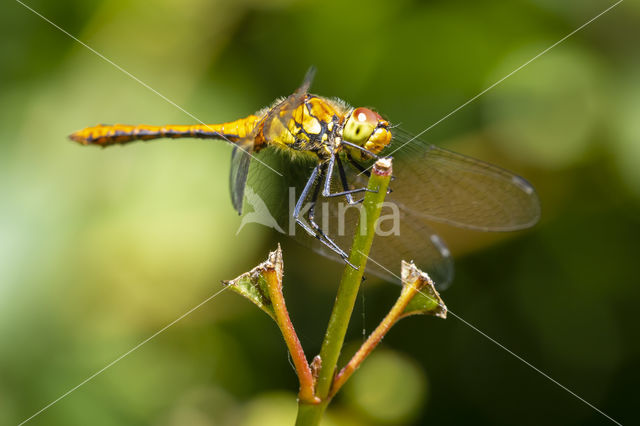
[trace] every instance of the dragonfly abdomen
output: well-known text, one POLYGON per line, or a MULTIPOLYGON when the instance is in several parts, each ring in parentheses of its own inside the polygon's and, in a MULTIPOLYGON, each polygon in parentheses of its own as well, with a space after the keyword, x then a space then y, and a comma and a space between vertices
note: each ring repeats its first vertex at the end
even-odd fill
POLYGON ((70 135, 69 138, 84 145, 92 145, 107 146, 117 144, 123 144, 139 140, 149 140, 163 138, 189 138, 222 139, 234 142, 249 135, 258 117, 250 116, 249 117, 231 122, 221 124, 175 125, 156 126, 144 125, 125 125, 121 124, 109 125, 98 125, 80 130, 70 135))

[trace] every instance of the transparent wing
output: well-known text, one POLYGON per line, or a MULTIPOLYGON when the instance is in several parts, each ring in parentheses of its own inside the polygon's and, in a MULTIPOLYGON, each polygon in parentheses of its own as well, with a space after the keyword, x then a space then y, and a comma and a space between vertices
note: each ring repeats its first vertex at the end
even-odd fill
MULTIPOLYGON (((533 187, 524 179, 499 167, 463 155, 414 140, 394 153, 394 173, 395 179, 392 183, 392 197, 397 203, 417 217, 461 227, 485 231, 511 231, 527 228, 536 223, 540 215, 539 200, 533 187)), ((399 146, 398 142, 391 145, 399 146)))
MULTIPOLYGON (((303 102, 315 75, 315 68, 311 67, 307 72, 301 86, 291 95, 284 99, 266 112, 265 116, 260 125, 256 125, 251 135, 237 142, 232 152, 229 185, 232 202, 235 209, 241 215, 243 211, 244 194, 251 161, 251 156, 255 154, 254 149, 254 139, 261 128, 267 140, 280 137, 284 131, 289 132, 289 123, 294 113, 303 102)), ((263 164, 261 168, 265 168, 263 164)))
POLYGON ((297 108, 304 102, 316 72, 315 67, 310 67, 306 74, 301 86, 296 89, 296 91, 270 109, 265 117, 263 129, 264 135, 267 140, 280 137, 285 132, 290 132, 290 126, 294 113, 298 111, 303 114, 305 110, 297 108))
MULTIPOLYGON (((424 220, 401 208, 395 211, 390 203, 382 208, 380 226, 381 230, 376 233, 370 253, 366 268, 366 274, 370 274, 390 282, 400 284, 400 266, 402 260, 412 261, 424 271, 428 273, 439 289, 446 288, 451 282, 453 278, 453 262, 448 249, 446 245, 424 220)), ((324 227, 329 222, 328 234, 339 246, 348 252, 358 223, 360 205, 346 208, 352 210, 342 217, 337 214, 340 202, 331 200, 328 205, 329 209, 319 212, 318 221, 324 227), (344 223, 344 233, 339 228, 341 223, 344 223), (329 213, 329 220, 322 219, 329 213)), ((325 256, 344 263, 341 258, 322 244, 312 240, 309 246, 317 252, 325 256)))
MULTIPOLYGON (((375 237, 365 273, 399 284, 400 260, 412 260, 430 275, 441 289, 450 283, 453 275, 453 265, 448 248, 429 226, 428 221, 398 205, 388 204, 382 210, 380 230, 375 237)), ((280 177, 258 162, 252 162, 247 185, 259 198, 252 200, 247 197, 247 201, 253 208, 246 213, 260 211, 259 217, 254 215, 255 220, 277 229, 275 225, 298 242, 331 259, 344 263, 342 259, 315 238, 310 236, 300 227, 296 225, 292 217, 293 208, 316 162, 312 160, 294 159, 280 150, 266 149, 257 154, 259 159, 282 173, 280 177)), ((359 219, 361 205, 347 206, 344 197, 320 198, 316 206, 316 221, 329 237, 348 253, 359 219)), ((347 180, 351 188, 363 187, 367 182, 366 176, 358 176, 356 170, 346 166, 347 180)), ((332 184, 332 192, 343 191, 337 177, 332 184)))
POLYGON ((229 186, 233 207, 240 214, 242 214, 245 188, 251 160, 251 155, 248 146, 235 145, 233 148, 231 156, 231 163, 229 179, 229 186))
MULTIPOLYGON (((430 227, 431 220, 473 229, 499 231, 522 229, 532 225, 539 217, 539 203, 534 190, 525 180, 496 166, 423 143, 397 152, 394 161, 394 179, 391 184, 393 192, 386 198, 390 203, 383 208, 380 229, 374 240, 366 273, 391 281, 398 281, 401 260, 412 260, 430 275, 441 289, 450 283, 453 276, 453 263, 447 246, 430 227)), ((329 258, 343 262, 336 254, 297 226, 291 217, 295 203, 316 162, 311 159, 293 158, 285 152, 273 149, 265 149, 258 154, 260 159, 284 174, 281 178, 258 162, 253 162, 247 183, 263 201, 263 210, 271 219, 260 222, 279 228, 302 244, 329 258)), ((329 237, 345 251, 349 251, 360 214, 359 206, 347 206, 344 197, 320 198, 315 211, 316 221, 329 237)), ((345 164, 348 185, 350 189, 366 186, 367 177, 345 164)), ((332 192, 343 191, 338 175, 334 173, 332 192)))

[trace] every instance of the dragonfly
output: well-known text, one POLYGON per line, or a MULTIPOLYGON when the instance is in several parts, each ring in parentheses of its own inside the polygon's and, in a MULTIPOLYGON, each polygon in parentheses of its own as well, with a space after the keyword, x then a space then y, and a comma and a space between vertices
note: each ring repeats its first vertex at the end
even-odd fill
POLYGON ((68 137, 81 144, 103 147, 164 138, 193 138, 222 140, 233 144, 229 183, 232 205, 242 215, 246 199, 254 209, 259 205, 272 221, 270 225, 323 255, 349 264, 347 250, 358 224, 370 167, 374 161, 393 153, 393 177, 366 268, 367 273, 395 282, 401 260, 412 260, 430 275, 440 288, 446 287, 453 279, 453 263, 449 248, 433 229, 433 222, 479 231, 515 231, 533 226, 540 217, 539 200, 532 185, 523 178, 497 166, 429 144, 394 126, 374 109, 366 107, 355 108, 340 99, 323 97, 308 93, 316 70, 312 67, 307 73, 301 86, 290 95, 244 118, 219 124, 171 125, 98 125, 77 131, 68 137), (388 229, 382 229, 386 219, 388 229))

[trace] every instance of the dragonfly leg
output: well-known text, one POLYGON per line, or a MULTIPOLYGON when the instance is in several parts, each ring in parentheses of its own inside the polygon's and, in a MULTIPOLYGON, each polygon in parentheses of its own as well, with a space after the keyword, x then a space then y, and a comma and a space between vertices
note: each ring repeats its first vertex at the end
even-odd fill
MULTIPOLYGON (((342 160, 338 156, 335 162, 337 162, 340 179, 344 192, 349 192, 348 184, 345 171, 343 165, 342 160)), ((357 200, 354 200, 351 194, 345 194, 348 204, 358 204, 364 202, 364 197, 357 200)))
POLYGON ((370 171, 360 164, 352 157, 350 153, 347 153, 347 156, 350 163, 361 173, 368 177, 370 177, 371 173, 370 171))
POLYGON ((293 218, 299 226, 300 226, 310 235, 314 237, 319 238, 317 233, 315 232, 313 228, 308 225, 300 219, 300 213, 303 204, 307 197, 310 190, 316 185, 316 189, 313 194, 317 193, 316 179, 318 175, 321 166, 319 165, 313 169, 312 173, 307 182, 295 206, 293 214, 293 218))
POLYGON ((313 170, 296 204, 293 214, 293 218, 298 222, 298 218, 299 218, 302 205, 307 197, 309 192, 316 182, 316 179, 323 164, 318 164, 313 170))
POLYGON ((370 151, 359 145, 346 141, 342 140, 341 143, 342 144, 358 150, 362 152, 376 160, 378 160, 380 157, 374 153, 370 151))
POLYGON ((315 221, 315 208, 320 190, 320 184, 319 181, 312 196, 311 206, 309 210, 308 217, 309 223, 316 233, 316 237, 327 246, 339 255, 348 265, 357 270, 358 268, 349 262, 347 254, 328 236, 325 233, 315 221))
POLYGON ((293 217, 298 225, 299 225, 310 235, 316 238, 322 243, 341 257, 348 265, 357 270, 358 268, 349 262, 347 254, 330 238, 329 238, 315 221, 315 207, 320 191, 320 184, 324 178, 326 164, 319 164, 313 171, 302 192, 295 206, 293 217), (308 217, 309 226, 300 219, 300 213, 302 206, 310 191, 315 185, 311 200, 311 206, 309 210, 308 217), (320 174, 320 179, 317 181, 318 174, 320 174))
MULTIPOLYGON (((366 175, 364 176, 370 177, 371 173, 369 169, 366 168, 360 164, 348 153, 347 156, 350 164, 354 166, 360 173, 366 175)), ((391 187, 388 187, 387 192, 387 194, 389 194, 393 191, 391 187)), ((391 176, 391 181, 395 180, 395 176, 391 176)))
POLYGON ((349 190, 346 178, 346 176, 340 159, 336 154, 329 159, 326 171, 324 178, 323 197, 336 197, 345 196, 346 200, 349 205, 357 204, 361 200, 354 201, 352 194, 370 191, 367 187, 353 189, 349 190), (336 193, 331 193, 331 182, 333 178, 333 170, 335 162, 337 162, 341 182, 344 190, 336 193))
MULTIPOLYGON (((364 148, 360 146, 346 141, 342 141, 342 143, 353 148, 357 149, 370 156, 376 160, 380 159, 381 157, 364 148)), ((370 171, 355 161, 348 152, 348 157, 350 161, 360 172, 370 178, 370 171)), ((391 181, 395 180, 395 176, 391 176, 391 181)))

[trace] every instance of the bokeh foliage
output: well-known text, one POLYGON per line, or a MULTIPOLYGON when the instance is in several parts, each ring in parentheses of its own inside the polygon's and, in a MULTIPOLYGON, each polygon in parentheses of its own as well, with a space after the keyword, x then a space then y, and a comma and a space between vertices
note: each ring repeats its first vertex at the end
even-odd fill
MULTIPOLYGON (((0 5, 0 323, 0 424, 17 424, 218 290, 220 280, 232 278, 258 262, 280 240, 283 244, 287 303, 308 355, 318 352, 341 268, 256 225, 234 235, 239 224, 226 192, 230 147, 198 140, 134 145, 103 150, 80 147, 64 139, 70 132, 94 123, 190 123, 194 120, 15 2, 0 5)), ((448 307, 624 424, 632 420, 640 376, 637 310, 640 294, 637 263, 640 246, 640 62, 638 55, 639 4, 628 0, 425 134, 426 139, 513 169, 530 179, 541 193, 543 220, 532 232, 500 237, 442 229, 458 258, 455 284, 444 294, 448 307)), ((26 3, 205 122, 216 122, 241 117, 292 91, 312 63, 319 69, 312 91, 376 109, 407 130, 418 133, 613 3, 599 0, 431 1, 194 0, 32 1, 26 3)), ((294 417, 296 380, 277 329, 256 308, 226 291, 36 418, 30 424, 167 425, 287 424, 294 417)), ((431 321, 414 317, 397 325, 385 340, 379 356, 355 375, 352 386, 330 411, 326 424, 603 424, 606 420, 457 320, 431 321), (395 403, 403 390, 418 398, 395 403)), ((366 282, 361 311, 351 328, 354 343, 383 316, 399 289, 372 279, 366 282)))

